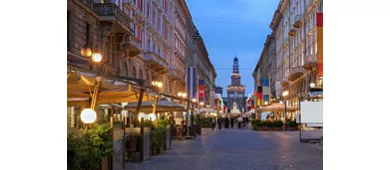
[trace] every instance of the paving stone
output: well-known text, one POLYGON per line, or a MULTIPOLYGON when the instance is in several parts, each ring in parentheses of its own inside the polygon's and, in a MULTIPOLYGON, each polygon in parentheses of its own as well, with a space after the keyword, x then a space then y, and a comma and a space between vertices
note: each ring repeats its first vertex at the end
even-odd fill
POLYGON ((177 140, 173 141, 171 150, 166 151, 159 155, 153 157, 150 161, 142 163, 127 163, 126 169, 147 170, 225 170, 316 170, 321 170, 323 165, 323 151, 309 144, 299 143, 299 137, 293 132, 265 132, 248 130, 226 129, 212 131, 211 129, 202 129, 202 135, 192 140, 177 140))

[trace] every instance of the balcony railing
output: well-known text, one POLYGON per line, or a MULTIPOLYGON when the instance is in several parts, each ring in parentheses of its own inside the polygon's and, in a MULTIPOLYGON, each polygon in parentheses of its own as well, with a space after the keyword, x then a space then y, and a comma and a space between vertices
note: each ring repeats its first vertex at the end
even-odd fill
POLYGON ((303 66, 304 68, 309 70, 315 67, 316 67, 317 63, 317 55, 313 55, 315 54, 311 55, 310 55, 304 58, 304 64, 303 66))
POLYGON ((292 81, 298 78, 303 75, 304 70, 303 67, 299 66, 298 66, 294 67, 294 68, 290 70, 290 73, 288 77, 289 80, 292 81))
POLYGON ((170 64, 169 69, 168 75, 170 79, 175 80, 184 80, 184 75, 183 71, 179 70, 179 69, 172 65, 171 66, 170 64))
POLYGON ((116 27, 121 29, 117 30, 124 33, 131 33, 130 25, 132 21, 132 19, 125 14, 116 4, 112 3, 94 3, 93 6, 93 10, 99 15, 99 19, 100 21, 109 22, 116 24, 118 27, 116 27))
POLYGON ((288 33, 290 36, 295 36, 296 32, 296 29, 295 28, 291 28, 288 33))
POLYGON ((145 62, 152 65, 157 68, 160 69, 166 70, 167 71, 168 69, 167 62, 161 57, 154 52, 146 52, 144 58, 145 58, 145 62))
POLYGON ((303 16, 301 15, 296 15, 295 17, 295 21, 293 25, 295 28, 300 28, 302 25, 302 20, 303 16))

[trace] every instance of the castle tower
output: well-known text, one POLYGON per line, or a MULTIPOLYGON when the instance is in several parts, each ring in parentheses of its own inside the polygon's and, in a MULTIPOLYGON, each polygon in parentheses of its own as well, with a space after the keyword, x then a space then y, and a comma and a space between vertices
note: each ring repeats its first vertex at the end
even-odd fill
POLYGON ((241 113, 244 107, 244 105, 243 105, 245 101, 243 101, 245 92, 245 86, 241 85, 241 77, 239 71, 239 66, 238 62, 239 62, 237 57, 235 57, 233 61, 233 71, 231 75, 231 83, 227 88, 228 101, 227 108, 228 110, 232 110, 233 108, 233 104, 235 101, 237 105, 237 109, 239 109, 241 113))

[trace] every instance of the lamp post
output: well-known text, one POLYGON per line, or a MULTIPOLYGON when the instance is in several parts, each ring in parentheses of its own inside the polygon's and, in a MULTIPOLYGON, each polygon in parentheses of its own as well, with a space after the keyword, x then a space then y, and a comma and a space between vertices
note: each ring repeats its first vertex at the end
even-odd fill
POLYGON ((286 98, 289 93, 287 90, 283 92, 282 95, 284 98, 285 107, 285 111, 284 114, 285 112, 284 118, 284 122, 286 126, 287 120, 286 122, 287 116, 287 105, 286 98))

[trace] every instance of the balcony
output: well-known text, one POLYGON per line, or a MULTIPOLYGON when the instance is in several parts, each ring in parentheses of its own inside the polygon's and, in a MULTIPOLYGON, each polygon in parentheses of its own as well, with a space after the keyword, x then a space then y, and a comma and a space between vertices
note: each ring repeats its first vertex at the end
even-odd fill
POLYGON ((292 81, 297 79, 298 78, 303 75, 304 70, 303 67, 299 66, 298 66, 294 67, 294 68, 290 70, 290 73, 288 77, 288 80, 292 81))
POLYGON ((295 36, 296 32, 297 32, 295 28, 291 28, 288 33, 290 36, 295 36))
POLYGON ((128 41, 126 42, 125 46, 127 51, 129 55, 130 56, 132 57, 137 55, 141 52, 142 48, 142 44, 140 40, 131 34, 131 35, 128 41))
POLYGON ((174 80, 184 80, 184 75, 182 71, 177 68, 175 68, 172 64, 171 66, 170 64, 169 69, 168 75, 169 79, 174 80))
POLYGON ((282 87, 286 87, 289 83, 289 81, 287 77, 285 75, 281 81, 280 80, 280 84, 282 87))
POLYGON ((293 25, 295 28, 300 28, 302 25, 302 20, 303 16, 301 15, 296 15, 295 17, 295 21, 293 25))
POLYGON ((131 33, 130 24, 132 23, 132 19, 125 14, 116 4, 112 3, 95 3, 94 2, 93 7, 94 12, 98 14, 100 22, 105 22, 112 23, 115 29, 116 34, 117 33, 126 33, 130 34, 131 33))
POLYGON ((145 63, 151 65, 152 67, 157 69, 157 71, 167 72, 168 70, 168 65, 166 61, 161 57, 154 52, 146 52, 144 57, 145 59, 145 63))
POLYGON ((304 58, 304 66, 303 64, 304 69, 311 70, 311 69, 316 67, 317 65, 317 55, 309 55, 309 56, 304 58))

